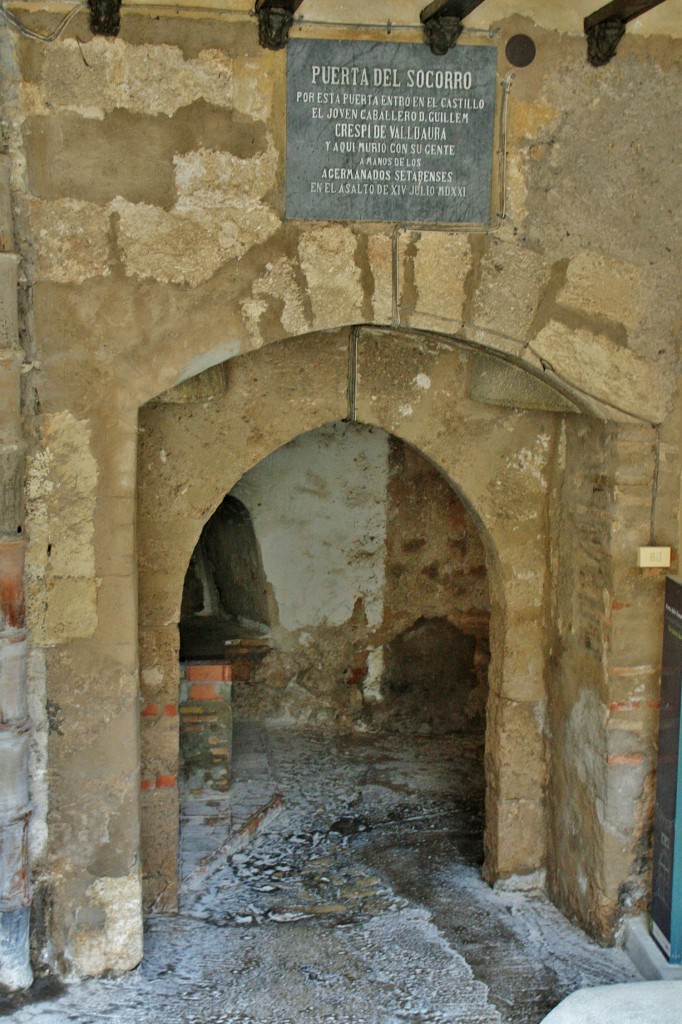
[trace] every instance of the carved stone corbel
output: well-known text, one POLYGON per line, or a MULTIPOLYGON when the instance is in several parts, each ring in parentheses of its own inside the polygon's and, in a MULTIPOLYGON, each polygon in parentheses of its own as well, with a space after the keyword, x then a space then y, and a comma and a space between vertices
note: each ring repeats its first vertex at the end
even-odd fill
POLYGON ((485 0, 432 0, 420 13, 420 19, 424 27, 424 38, 434 55, 443 56, 455 45, 464 28, 463 21, 474 10, 482 4, 485 0))
POLYGON ((286 47, 295 12, 303 0, 257 0, 255 10, 258 20, 259 43, 264 48, 272 50, 279 50, 286 47))
POLYGON ((424 22, 424 38, 434 55, 443 56, 455 45, 464 28, 462 20, 455 16, 436 16, 424 22))
POLYGON ((264 7, 258 13, 258 21, 259 43, 261 47, 273 50, 277 50, 285 48, 288 41, 289 31, 293 22, 293 16, 291 12, 283 8, 271 7, 264 7))
POLYGON ((588 62, 593 66, 598 67, 606 64, 615 56, 618 45, 624 34, 628 23, 663 3, 666 0, 612 0, 584 18, 584 28, 588 46, 588 62))
POLYGON ((88 0, 89 14, 89 27, 93 35, 102 35, 112 37, 118 36, 120 26, 120 16, 121 0, 88 0))
POLYGON ((591 65, 596 67, 605 65, 615 56, 618 45, 626 30, 625 23, 619 20, 609 20, 594 25, 586 30, 588 53, 588 60, 591 65))

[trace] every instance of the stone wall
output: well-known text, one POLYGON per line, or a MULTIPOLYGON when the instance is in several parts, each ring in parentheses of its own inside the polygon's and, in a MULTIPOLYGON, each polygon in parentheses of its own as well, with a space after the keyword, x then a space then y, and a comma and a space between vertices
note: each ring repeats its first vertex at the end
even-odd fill
MULTIPOLYGON (((31 844, 35 894, 35 957, 69 974, 128 969, 142 956, 139 779, 177 773, 177 722, 171 715, 141 721, 140 707, 172 705, 177 695, 177 624, 184 572, 202 527, 223 496, 257 462, 301 433, 349 416, 395 435, 428 455, 465 497, 486 546, 491 597, 487 866, 489 878, 548 866, 556 899, 606 939, 617 915, 645 893, 649 816, 662 579, 633 569, 641 537, 680 548, 679 369, 680 164, 670 116, 680 92, 680 16, 667 4, 629 28, 614 62, 599 70, 587 65, 578 7, 538 1, 522 19, 511 0, 491 0, 478 8, 470 27, 493 32, 460 40, 498 46, 499 102, 507 105, 494 219, 485 230, 434 230, 428 226, 294 222, 283 219, 285 54, 259 50, 254 21, 230 0, 225 13, 125 7, 118 40, 92 39, 82 12, 54 44, 1 33, 2 147, 9 157, 20 288, 24 433, 28 441, 26 499, 29 702, 34 724, 31 844), (519 31, 536 40, 537 59, 511 76, 504 44, 519 31), (138 461, 138 409, 180 384, 182 405, 145 408, 138 461), (582 836, 582 853, 562 876, 574 826, 582 836), (545 858, 545 785, 550 778, 550 861, 545 858), (571 580, 584 599, 571 634, 571 580), (217 455, 224 462, 219 492, 210 478, 217 455), (573 793, 569 784, 578 767, 587 781, 573 793), (230 452, 214 447, 218 422, 230 452), (604 618, 590 628, 588 608, 604 618), (373 325, 358 337, 348 326, 373 325)), ((143 859, 177 811, 177 790, 171 785, 142 794, 143 859)), ((397 24, 395 39, 418 40, 418 4, 367 0, 366 20, 397 24)), ((52 28, 57 12, 23 1, 10 6, 35 30, 52 28)), ((172 850, 151 873, 172 906, 172 850)), ((358 35, 351 26, 297 28, 298 32, 358 35)), ((310 16, 329 21, 328 4, 310 0, 310 16)), ((334 6, 334 20, 357 17, 345 2, 334 6)))
POLYGON ((660 597, 665 570, 635 568, 632 552, 649 542, 656 527, 658 542, 674 543, 677 526, 675 503, 659 495, 658 514, 668 505, 657 527, 652 516, 651 491, 657 456, 669 450, 650 426, 613 426, 584 419, 568 421, 554 499, 558 526, 552 564, 556 582, 552 613, 554 634, 549 691, 549 720, 552 743, 549 801, 551 827, 550 888, 557 902, 598 935, 609 934, 622 914, 647 910, 650 881, 650 856, 663 606, 660 597))

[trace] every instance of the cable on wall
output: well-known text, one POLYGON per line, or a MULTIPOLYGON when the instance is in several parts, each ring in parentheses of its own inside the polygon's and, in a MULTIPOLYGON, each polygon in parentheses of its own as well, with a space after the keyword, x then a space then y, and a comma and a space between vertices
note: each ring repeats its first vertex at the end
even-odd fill
POLYGON ((515 73, 511 72, 502 82, 502 106, 500 124, 499 180, 500 198, 500 210, 499 217, 502 222, 506 217, 506 158, 508 127, 508 113, 509 97, 515 73))
POLYGON ((650 546, 656 546, 655 535, 656 537, 656 507, 659 481, 660 459, 660 426, 655 425, 654 452, 654 461, 652 485, 652 495, 650 521, 650 546))
POLYGON ((25 25, 11 12, 6 8, 5 4, 0 3, 0 12, 10 26, 16 31, 27 38, 37 41, 47 43, 55 42, 77 14, 88 7, 87 3, 79 3, 68 12, 51 32, 47 34, 41 34, 29 28, 25 25))
POLYGON ((356 422, 357 390, 358 339, 359 335, 359 327, 353 326, 350 331, 349 339, 348 358, 348 383, 347 387, 348 401, 348 411, 347 422, 356 422))

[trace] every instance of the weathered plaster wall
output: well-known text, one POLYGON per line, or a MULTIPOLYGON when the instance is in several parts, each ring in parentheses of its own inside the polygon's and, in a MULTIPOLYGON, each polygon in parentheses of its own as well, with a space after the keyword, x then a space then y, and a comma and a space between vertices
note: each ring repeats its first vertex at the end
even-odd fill
POLYGON ((79 43, 88 30, 76 20, 71 34, 51 47, 19 42, 21 118, 30 189, 25 204, 35 242, 36 322, 45 358, 52 353, 52 392, 88 395, 79 354, 83 336, 103 382, 141 360, 155 361, 156 380, 145 385, 143 372, 129 395, 131 403, 251 346, 315 328, 398 317, 403 324, 459 333, 521 358, 612 406, 660 420, 674 393, 674 325, 680 310, 673 269, 679 254, 679 210, 664 199, 675 194, 679 172, 667 119, 650 117, 677 93, 676 41, 626 36, 618 60, 598 71, 585 65, 583 38, 563 35, 517 17, 495 23, 500 76, 510 73, 502 51, 507 36, 524 29, 535 37, 539 55, 530 67, 516 71, 509 96, 505 215, 490 232, 398 231, 398 294, 393 295, 390 233, 381 226, 283 222, 284 56, 258 50, 253 23, 248 20, 154 19, 132 12, 125 14, 120 39, 79 43), (138 316, 139 291, 144 295, 145 316, 138 316))
MULTIPOLYGON (((181 578, 203 522, 242 473, 296 435, 346 416, 347 339, 314 334, 293 374, 264 349, 252 390, 238 369, 227 393, 247 396, 227 431, 231 460, 217 495, 205 479, 212 436, 193 405, 185 405, 156 448, 143 449, 140 471, 172 475, 175 449, 191 442, 194 478, 176 481, 163 511, 148 494, 135 513, 138 408, 166 389, 213 365, 289 337, 363 323, 440 332, 538 371, 531 384, 516 369, 422 341, 411 347, 366 334, 359 355, 358 417, 423 449, 468 496, 501 561, 490 570, 492 638, 489 771, 489 836, 507 838, 487 844, 492 874, 541 864, 546 743, 552 777, 570 779, 573 762, 565 722, 589 719, 590 778, 601 779, 624 734, 649 765, 652 721, 610 705, 623 699, 623 670, 647 665, 646 698, 654 686, 661 580, 634 572, 634 545, 648 531, 653 475, 634 470, 627 488, 629 416, 661 427, 655 539, 678 547, 680 507, 679 398, 680 133, 671 129, 681 74, 679 33, 665 20, 658 36, 634 25, 607 68, 588 68, 575 10, 551 2, 533 4, 537 22, 519 17, 501 0, 495 10, 500 79, 509 75, 503 45, 514 32, 527 31, 537 42, 537 60, 509 83, 504 200, 489 231, 464 232, 371 225, 283 222, 284 56, 258 50, 253 19, 125 10, 119 40, 90 39, 84 14, 52 45, 4 34, 1 144, 11 157, 16 238, 22 258, 21 329, 25 344, 24 427, 30 442, 27 477, 28 597, 32 707, 39 737, 50 736, 34 760, 34 873, 41 920, 37 939, 51 963, 79 973, 131 967, 141 954, 138 812, 137 544, 148 522, 167 524, 168 534, 140 545, 140 654, 144 699, 173 706, 181 578), (563 408, 547 380, 596 417, 627 424, 609 436, 611 508, 601 509, 576 452, 582 439, 567 429, 565 487, 554 443, 556 412, 513 412, 514 407, 563 408), (568 615, 551 585, 561 572, 576 577, 594 607, 608 577, 609 597, 636 610, 607 612, 610 660, 592 661, 584 698, 577 674, 586 631, 566 637, 568 615), (599 569, 578 568, 584 553, 557 523, 550 487, 579 524, 595 518, 599 569), (565 673, 566 688, 544 720, 544 638, 552 633, 558 667, 548 677, 550 691, 565 673), (455 367, 470 374, 476 411, 463 413, 455 367), (521 736, 533 738, 533 755, 519 773, 512 756, 521 736), (638 726, 612 731, 598 723, 597 706, 638 726), (528 519, 528 502, 542 496, 548 513, 528 519), (259 404, 276 413, 277 425, 262 421, 259 404), (633 638, 630 614, 648 625, 633 638), (434 382, 428 391, 414 383, 422 373, 434 382), (583 490, 568 478, 585 474, 583 490)), ((588 789, 579 818, 592 886, 571 872, 554 890, 562 904, 607 936, 642 828, 632 824, 646 768, 633 766, 635 785, 588 789)), ((175 720, 162 714, 142 726, 160 737, 142 756, 142 782, 173 776, 159 750, 176 743, 175 720)), ((556 857, 565 853, 567 823, 579 804, 557 780, 552 799, 556 857)), ((171 784, 142 792, 145 813, 166 821, 176 805, 171 784)), ((49 28, 56 15, 27 3, 14 8, 32 27, 49 28)), ((156 873, 172 902, 170 865, 156 873)), ((143 855, 150 858, 154 827, 145 831, 143 855)), ((590 444, 607 444, 596 426, 590 444)), ((485 3, 475 18, 494 17, 485 3)))
POLYGON ((388 444, 381 432, 365 431, 352 425, 336 424, 300 437, 275 453, 243 478, 231 492, 249 508, 261 549, 265 572, 272 586, 280 626, 291 633, 320 625, 341 626, 351 617, 358 596, 362 594, 364 613, 370 626, 377 626, 382 616, 386 530, 385 496, 388 476, 388 444))
POLYGON ((357 717, 361 709, 361 692, 348 683, 361 651, 382 621, 386 570, 388 440, 383 433, 352 424, 336 423, 299 437, 252 469, 232 491, 251 511, 275 610, 271 628, 272 652, 264 659, 248 689, 234 688, 235 706, 248 714, 262 713, 295 721, 326 723, 357 717))

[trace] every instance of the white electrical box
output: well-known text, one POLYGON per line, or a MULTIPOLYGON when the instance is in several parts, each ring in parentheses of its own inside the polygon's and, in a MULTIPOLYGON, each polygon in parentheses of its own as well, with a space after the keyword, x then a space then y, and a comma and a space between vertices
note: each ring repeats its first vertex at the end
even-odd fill
POLYGON ((652 547, 640 547, 638 550, 638 556, 637 565, 641 568, 647 567, 658 568, 666 568, 671 566, 671 547, 652 547))

